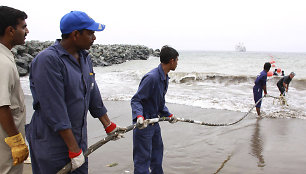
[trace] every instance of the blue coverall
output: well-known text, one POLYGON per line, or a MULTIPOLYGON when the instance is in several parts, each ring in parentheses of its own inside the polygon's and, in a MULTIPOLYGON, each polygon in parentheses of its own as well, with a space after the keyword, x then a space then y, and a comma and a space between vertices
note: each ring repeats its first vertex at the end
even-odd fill
MULTIPOLYGON (((137 92, 131 100, 132 113, 132 117, 134 124, 137 120, 137 116, 142 115, 146 119, 156 118, 159 116, 163 117, 167 117, 171 115, 168 110, 165 104, 165 95, 167 91, 169 79, 168 75, 166 76, 160 63, 158 67, 152 70, 143 77, 141 81, 137 92)), ((146 129, 134 129, 133 134, 133 150, 134 170, 134 174, 149 174, 149 167, 152 173, 157 174, 162 174, 163 172, 162 166, 163 152, 163 144, 160 127, 158 123, 153 125, 149 125, 146 129)))
MULTIPOLYGON (((80 63, 61 46, 57 39, 56 43, 43 51, 32 61, 30 72, 30 86, 33 98, 33 107, 35 111, 30 124, 26 125, 26 136, 29 143, 33 174, 54 174, 70 161, 68 154, 68 149, 58 131, 66 129, 71 129, 79 146, 85 152, 87 148, 87 113, 89 109, 92 116, 96 118, 104 115, 107 111, 102 101, 101 96, 95 78, 90 57, 85 50, 79 51, 80 59, 80 63)), ((86 162, 79 168, 71 173, 88 173, 88 160, 86 157, 86 162)))
MULTIPOLYGON (((262 98, 262 95, 263 87, 266 86, 267 77, 267 73, 264 69, 260 74, 261 75, 258 75, 255 81, 255 84, 253 88, 254 99, 255 103, 261 98, 262 98)), ((261 101, 255 106, 258 108, 260 108, 262 103, 261 101)))

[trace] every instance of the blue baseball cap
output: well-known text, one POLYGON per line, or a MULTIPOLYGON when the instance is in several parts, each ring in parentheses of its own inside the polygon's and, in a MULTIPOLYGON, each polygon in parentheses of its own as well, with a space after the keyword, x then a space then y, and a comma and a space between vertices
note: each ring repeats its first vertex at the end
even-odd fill
POLYGON ((98 23, 97 23, 90 17, 84 12, 78 11, 72 11, 63 16, 60 22, 60 29, 62 34, 67 34, 72 32, 76 30, 81 30, 85 29, 95 31, 102 31, 105 29, 105 25, 98 23))

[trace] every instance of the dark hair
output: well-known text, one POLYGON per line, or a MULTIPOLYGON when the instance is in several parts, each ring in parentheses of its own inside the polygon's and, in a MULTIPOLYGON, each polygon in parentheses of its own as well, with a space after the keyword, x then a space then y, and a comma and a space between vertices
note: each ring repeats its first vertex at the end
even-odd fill
POLYGON ((27 14, 24 12, 10 7, 4 6, 0 6, 0 36, 3 36, 5 32, 5 29, 10 26, 14 27, 16 30, 16 26, 19 24, 19 20, 23 20, 27 19, 27 14))
POLYGON ((264 70, 265 70, 269 71, 271 67, 271 64, 268 62, 267 61, 264 65, 264 70))
MULTIPOLYGON (((62 39, 66 39, 70 37, 68 36, 72 33, 66 33, 68 34, 63 34, 61 35, 62 39)), ((77 30, 80 32, 81 35, 85 29, 81 30, 77 30)))
POLYGON ((160 62, 163 63, 167 64, 172 59, 176 59, 179 55, 179 53, 173 48, 166 45, 162 47, 160 53, 160 62))

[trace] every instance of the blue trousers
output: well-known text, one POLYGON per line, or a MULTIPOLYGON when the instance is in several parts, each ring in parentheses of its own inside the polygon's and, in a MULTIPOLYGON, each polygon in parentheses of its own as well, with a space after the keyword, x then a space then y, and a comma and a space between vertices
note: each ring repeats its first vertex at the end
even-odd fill
POLYGON ((133 130, 133 152, 134 170, 134 174, 150 174, 150 170, 152 174, 163 174, 162 164, 163 156, 163 142, 162 140, 160 127, 158 123, 153 124, 155 125, 149 125, 147 128, 143 129, 139 129, 137 128, 133 130))
MULTIPOLYGON (((255 88, 254 86, 253 89, 254 99, 255 103, 260 99, 262 98, 262 91, 264 91, 260 88, 255 88)), ((261 102, 262 104, 261 100, 256 106, 258 108, 262 107, 261 106, 261 102)))

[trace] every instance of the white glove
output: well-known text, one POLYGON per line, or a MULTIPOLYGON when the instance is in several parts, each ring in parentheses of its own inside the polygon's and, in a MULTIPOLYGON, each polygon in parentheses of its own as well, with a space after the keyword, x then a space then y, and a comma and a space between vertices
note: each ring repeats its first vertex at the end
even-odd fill
POLYGON ((143 119, 145 118, 144 117, 140 115, 138 116, 137 117, 137 126, 139 129, 143 129, 147 127, 148 125, 147 121, 143 119))
POLYGON ((71 159, 71 164, 72 164, 71 171, 73 171, 80 167, 81 166, 85 163, 85 158, 81 149, 81 153, 78 155, 72 158, 71 157, 71 154, 77 154, 75 153, 69 152, 69 156, 71 159))

